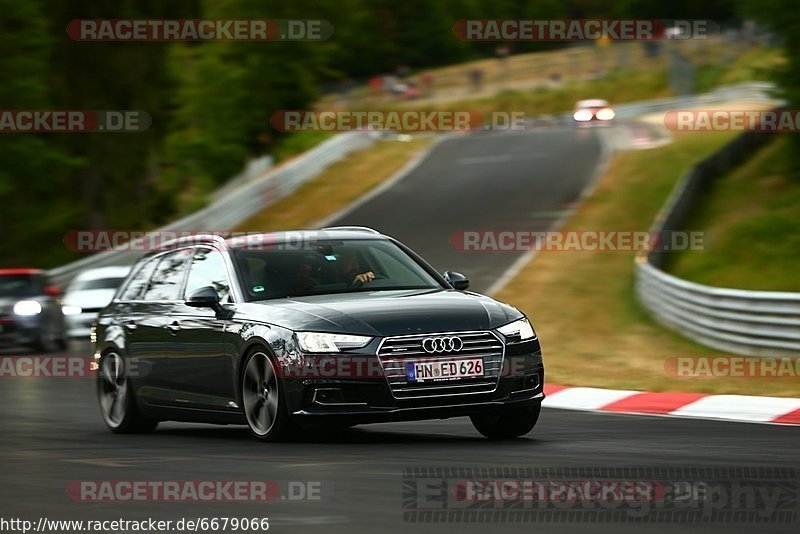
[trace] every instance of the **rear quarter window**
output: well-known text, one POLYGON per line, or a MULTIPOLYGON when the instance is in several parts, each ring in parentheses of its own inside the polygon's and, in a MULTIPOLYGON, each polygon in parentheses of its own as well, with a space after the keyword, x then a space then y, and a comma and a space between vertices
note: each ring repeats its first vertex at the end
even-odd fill
POLYGON ((158 262, 158 258, 151 258, 148 260, 142 261, 133 271, 127 283, 123 285, 118 294, 118 298, 125 301, 138 300, 141 296, 149 281, 154 269, 158 262))

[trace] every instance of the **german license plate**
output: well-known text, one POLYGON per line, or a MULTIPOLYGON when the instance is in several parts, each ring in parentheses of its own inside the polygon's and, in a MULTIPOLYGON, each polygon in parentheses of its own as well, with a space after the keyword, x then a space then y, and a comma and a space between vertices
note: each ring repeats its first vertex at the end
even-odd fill
POLYGON ((484 376, 483 358, 423 362, 410 362, 406 364, 408 381, 413 382, 420 382, 434 380, 445 380, 465 378, 480 377, 484 376))

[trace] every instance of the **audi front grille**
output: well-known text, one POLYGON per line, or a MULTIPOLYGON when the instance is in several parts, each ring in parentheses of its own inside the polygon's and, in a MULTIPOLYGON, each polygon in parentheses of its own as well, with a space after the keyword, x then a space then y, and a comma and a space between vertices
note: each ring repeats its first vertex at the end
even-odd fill
POLYGON ((378 356, 392 393, 395 399, 407 399, 472 394, 491 393, 496 390, 503 365, 504 344, 493 332, 452 332, 391 337, 384 339, 378 350, 378 356), (476 357, 482 357, 484 369, 484 377, 452 379, 440 379, 416 383, 407 381, 407 364, 418 360, 433 361, 450 361, 476 357), (436 344, 426 340, 437 339, 436 344), (424 342, 428 351, 422 348, 424 342), (452 341, 457 337, 461 342, 452 341), (462 350, 452 350, 460 346, 462 350))

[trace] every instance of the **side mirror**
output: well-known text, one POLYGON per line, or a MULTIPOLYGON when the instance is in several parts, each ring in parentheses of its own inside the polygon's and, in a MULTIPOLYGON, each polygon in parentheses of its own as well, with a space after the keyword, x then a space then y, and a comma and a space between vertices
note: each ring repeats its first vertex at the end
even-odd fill
POLYGON ((53 285, 49 285, 44 287, 43 291, 45 295, 53 297, 61 297, 63 293, 59 286, 53 285))
POLYGON ((223 310, 220 304, 219 296, 216 290, 211 286, 205 286, 195 291, 189 295, 185 302, 187 306, 200 308, 205 307, 213 309, 215 312, 219 313, 223 310))
POLYGON ((447 271, 442 274, 445 279, 454 289, 462 291, 468 289, 470 283, 468 278, 464 275, 460 273, 451 271, 447 271))

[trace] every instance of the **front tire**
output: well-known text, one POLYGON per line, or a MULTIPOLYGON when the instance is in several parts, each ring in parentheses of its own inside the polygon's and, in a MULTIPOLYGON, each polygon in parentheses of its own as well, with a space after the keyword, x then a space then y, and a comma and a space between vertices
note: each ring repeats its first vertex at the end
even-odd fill
POLYGON ((97 392, 103 419, 110 430, 115 433, 125 434, 153 432, 158 425, 158 421, 143 417, 138 407, 132 385, 126 371, 124 359, 116 352, 109 352, 102 357, 97 378, 97 392))
POLYGON ((285 404, 285 397, 282 393, 282 385, 276 369, 276 365, 270 356, 262 349, 255 349, 247 358, 244 365, 241 380, 242 406, 251 434, 260 441, 266 442, 283 441, 290 437, 295 429, 285 404))
POLYGON ((489 439, 509 439, 523 436, 533 430, 538 421, 541 409, 540 404, 532 407, 519 407, 509 408, 496 413, 474 415, 470 418, 476 430, 489 439))

